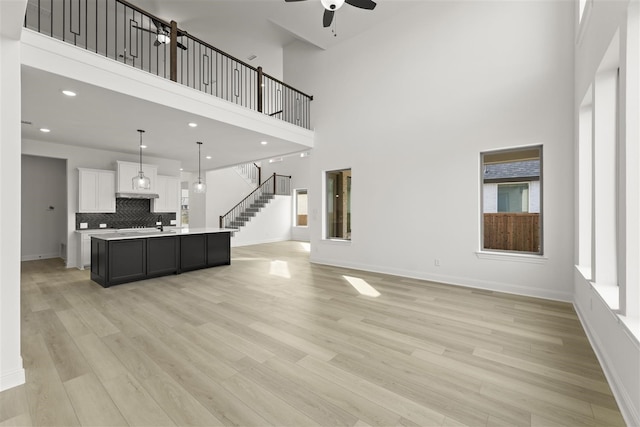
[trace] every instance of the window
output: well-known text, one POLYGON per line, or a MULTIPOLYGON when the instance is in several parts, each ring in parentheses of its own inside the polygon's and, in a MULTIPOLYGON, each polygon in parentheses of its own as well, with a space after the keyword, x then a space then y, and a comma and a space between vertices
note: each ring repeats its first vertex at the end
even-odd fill
POLYGON ((482 169, 482 250, 520 252, 542 254, 541 184, 542 180, 541 167, 542 146, 487 152, 481 154, 482 169))
POLYGON ((308 224, 308 197, 306 189, 295 189, 295 226, 302 227, 306 227, 308 224))
POLYGON ((519 183, 517 184, 498 184, 498 212, 506 212, 521 213, 529 211, 529 183, 519 183))
POLYGON ((334 171, 326 172, 325 180, 326 202, 326 221, 325 238, 330 239, 351 240, 351 209, 350 205, 351 201, 351 169, 346 169, 334 171))

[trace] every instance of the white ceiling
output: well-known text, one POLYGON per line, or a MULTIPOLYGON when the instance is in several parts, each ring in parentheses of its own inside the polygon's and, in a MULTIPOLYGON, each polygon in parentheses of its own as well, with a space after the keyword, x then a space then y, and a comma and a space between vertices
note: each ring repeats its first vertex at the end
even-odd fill
MULTIPOLYGON (((214 169, 247 161, 266 159, 304 150, 300 145, 283 140, 279 140, 203 117, 195 117, 182 111, 27 67, 22 68, 22 120, 32 122, 22 125, 23 138, 136 154, 139 137, 135 129, 146 129, 142 142, 148 146, 143 156, 179 159, 186 171, 197 171, 197 141, 203 141, 203 157, 211 154, 212 160, 203 160, 203 170, 214 169), (79 93, 76 98, 66 98, 60 91, 69 87, 79 93), (38 130, 43 127, 50 128, 52 132, 44 134, 38 130), (187 127, 188 122, 198 122, 198 128, 187 127), (259 142, 266 139, 270 142, 265 147, 259 142)), ((332 29, 322 27, 323 7, 319 0, 311 0, 287 3, 283 0, 131 0, 134 4, 165 20, 175 20, 182 29, 241 59, 253 54, 268 55, 297 39, 304 40, 321 48, 329 48, 376 25, 380 25, 400 10, 410 5, 411 1, 380 0, 375 10, 371 11, 358 9, 346 4, 335 13, 337 36, 333 36, 332 29)))
POLYGON ((303 151, 304 146, 204 117, 198 116, 160 104, 125 95, 54 74, 22 66, 22 120, 30 122, 22 125, 22 138, 134 154, 138 154, 140 136, 136 129, 144 129, 143 142, 147 147, 143 152, 143 156, 180 160, 185 171, 197 171, 197 141, 202 141, 202 168, 206 170, 303 151), (71 89, 77 93, 76 97, 70 98, 62 94, 63 89, 71 89), (199 125, 193 129, 187 125, 193 121, 199 125), (50 133, 41 133, 40 128, 51 129, 50 133), (204 158, 208 155, 212 156, 210 160, 204 158), (269 144, 262 145, 263 140, 269 144))

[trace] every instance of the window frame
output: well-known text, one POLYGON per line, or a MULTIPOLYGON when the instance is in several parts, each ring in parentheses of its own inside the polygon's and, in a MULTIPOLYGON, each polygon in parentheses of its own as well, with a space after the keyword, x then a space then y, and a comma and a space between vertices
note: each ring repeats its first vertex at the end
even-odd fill
MULTIPOLYGON (((323 173, 323 239, 327 241, 342 242, 348 243, 352 241, 351 236, 351 194, 352 168, 347 167, 338 169, 326 170, 323 173), (329 200, 329 174, 343 173, 348 172, 348 180, 347 188, 344 189, 343 193, 347 195, 347 206, 345 214, 347 216, 344 223, 348 230, 343 233, 347 237, 340 237, 330 236, 330 224, 329 222, 333 215, 329 210, 330 206, 333 206, 333 197, 331 203, 329 200)), ((333 192, 332 196, 336 196, 333 192)))
MULTIPOLYGON (((477 254, 491 254, 501 256, 529 257, 545 259, 544 244, 544 209, 543 198, 544 191, 543 174, 543 144, 530 145, 481 151, 479 158, 480 162, 479 173, 479 249, 477 254), (539 246, 540 250, 535 252, 499 249, 485 248, 484 237, 485 230, 484 223, 484 213, 485 155, 493 155, 515 153, 520 151, 525 152, 525 151, 538 150, 540 172, 538 177, 539 183, 539 205, 538 232, 539 246)), ((515 180, 507 183, 520 183, 525 181, 515 180)), ((531 187, 529 183, 529 191, 531 191, 531 187)), ((496 204, 496 212, 498 211, 496 204)))
POLYGON ((293 226, 301 228, 308 228, 308 221, 309 217, 308 210, 308 188, 299 188, 294 190, 294 201, 293 205, 294 210, 293 215, 293 226), (299 204, 299 200, 298 195, 304 193, 307 197, 307 224, 301 226, 298 221, 299 204))

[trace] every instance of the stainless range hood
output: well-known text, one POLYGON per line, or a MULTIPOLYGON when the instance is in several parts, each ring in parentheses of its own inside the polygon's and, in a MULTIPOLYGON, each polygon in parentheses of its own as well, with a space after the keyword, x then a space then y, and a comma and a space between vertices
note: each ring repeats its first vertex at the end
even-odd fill
POLYGON ((154 193, 146 193, 124 192, 117 192, 116 194, 116 198, 142 199, 155 199, 159 198, 159 195, 154 193))

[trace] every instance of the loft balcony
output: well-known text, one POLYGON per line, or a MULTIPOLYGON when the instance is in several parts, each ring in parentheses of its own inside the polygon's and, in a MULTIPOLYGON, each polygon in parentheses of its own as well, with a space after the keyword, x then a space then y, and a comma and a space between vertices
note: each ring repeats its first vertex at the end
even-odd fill
POLYGON ((310 129, 310 104, 313 98, 264 72, 261 67, 254 67, 224 52, 188 33, 186 29, 179 28, 175 21, 166 21, 147 12, 124 0, 29 0, 25 17, 24 26, 29 29, 138 69, 305 129, 310 129))

